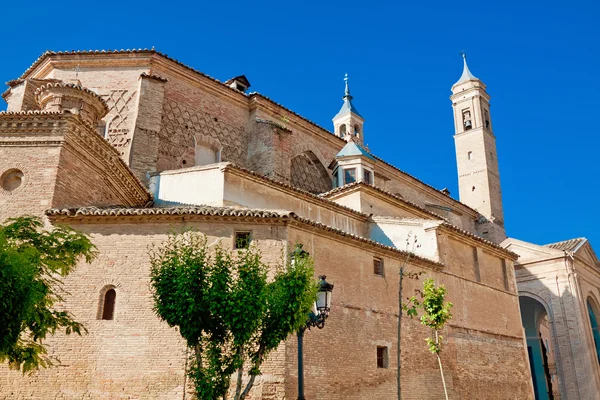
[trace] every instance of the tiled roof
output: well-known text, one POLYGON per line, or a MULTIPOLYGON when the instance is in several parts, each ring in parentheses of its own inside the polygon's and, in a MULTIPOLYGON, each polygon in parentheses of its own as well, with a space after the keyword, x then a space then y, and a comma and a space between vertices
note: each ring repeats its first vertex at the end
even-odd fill
POLYGON ((414 203, 392 193, 382 189, 376 186, 367 184, 363 182, 354 182, 333 189, 327 192, 323 193, 318 196, 322 197, 327 198, 335 194, 342 193, 361 186, 370 188, 378 192, 395 199, 431 216, 435 219, 445 220, 447 219, 422 207, 414 203))
POLYGON ((94 92, 84 87, 79 84, 72 83, 58 82, 54 82, 45 84, 36 89, 34 93, 36 100, 39 104, 39 96, 44 92, 51 88, 66 88, 75 89, 82 92, 95 99, 101 104, 103 108, 105 113, 109 113, 109 108, 104 99, 94 92))
POLYGON ((588 240, 585 238, 576 238, 572 239, 563 241, 544 245, 546 247, 558 250, 565 251, 576 251, 588 240))
MULTIPOLYGON (((229 207, 199 206, 191 206, 189 207, 154 208, 128 208, 116 207, 106 208, 88 207, 57 209, 48 209, 45 214, 50 217, 56 216, 71 217, 109 217, 132 216, 158 216, 162 215, 171 216, 191 215, 206 216, 239 217, 246 218, 291 220, 358 241, 379 248, 402 255, 409 254, 394 247, 384 245, 369 239, 351 234, 336 228, 301 217, 292 212, 260 209, 245 209, 229 207)), ((436 269, 443 269, 445 265, 411 253, 411 259, 430 266, 436 269)))
POLYGON ((59 215, 72 217, 85 216, 134 216, 157 215, 201 215, 220 216, 243 217, 268 218, 283 218, 289 216, 289 212, 282 212, 271 210, 247 209, 228 207, 198 206, 184 206, 186 207, 152 208, 139 208, 117 207, 102 208, 96 207, 62 208, 64 209, 56 208, 45 211, 47 216, 55 216, 59 215))
POLYGON ((368 150, 359 144, 349 141, 336 156, 336 158, 340 157, 351 156, 364 156, 368 158, 373 159, 373 157, 368 150))
POLYGON ((510 255, 516 260, 520 256, 512 251, 506 249, 500 245, 480 237, 470 232, 460 228, 447 222, 445 222, 441 225, 451 230, 461 234, 469 237, 481 243, 485 244, 510 255))
POLYGON ((161 76, 154 74, 149 74, 144 72, 139 76, 142 77, 143 77, 156 80, 163 82, 167 82, 169 81, 165 78, 161 76))
MULTIPOLYGON (((447 219, 437 214, 423 208, 414 203, 413 203, 380 188, 376 186, 370 185, 363 182, 355 182, 334 189, 328 192, 321 194, 320 196, 328 197, 331 195, 347 191, 359 186, 367 187, 393 198, 432 216, 435 219, 444 221, 441 225, 451 230, 473 239, 481 243, 485 244, 494 248, 508 253, 516 259, 518 257, 516 254, 505 249, 501 246, 454 225, 448 222, 447 219)), ((419 219, 402 217, 402 219, 411 220, 421 220, 419 219)))
POLYGON ((369 217, 367 214, 361 212, 346 206, 341 205, 331 200, 322 197, 322 195, 317 195, 288 184, 257 173, 229 162, 225 165, 225 169, 231 168, 242 172, 246 174, 287 189, 291 190, 295 192, 309 197, 319 202, 351 213, 365 220, 369 217))

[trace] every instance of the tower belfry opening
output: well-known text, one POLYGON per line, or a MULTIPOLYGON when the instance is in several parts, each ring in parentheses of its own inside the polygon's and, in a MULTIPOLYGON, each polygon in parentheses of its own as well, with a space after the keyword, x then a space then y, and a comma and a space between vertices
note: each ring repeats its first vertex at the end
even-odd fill
POLYGON ((342 98, 344 102, 341 108, 333 119, 335 134, 349 142, 352 141, 360 144, 364 143, 363 131, 364 119, 360 114, 352 102, 353 97, 350 93, 348 78, 348 74, 345 74, 344 80, 345 82, 345 90, 344 95, 342 98))

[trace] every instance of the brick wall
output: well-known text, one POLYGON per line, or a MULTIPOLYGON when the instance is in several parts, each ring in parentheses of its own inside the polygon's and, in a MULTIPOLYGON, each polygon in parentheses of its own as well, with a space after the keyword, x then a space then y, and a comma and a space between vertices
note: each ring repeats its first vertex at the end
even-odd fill
MULTIPOLYGON (((316 274, 326 274, 328 281, 335 285, 331 316, 323 330, 314 329, 305 333, 305 377, 307 398, 330 399, 356 399, 393 398, 396 390, 395 369, 398 269, 404 258, 400 255, 305 229, 230 220, 185 222, 176 217, 159 222, 144 219, 69 221, 70 225, 91 235, 101 255, 90 265, 81 265, 65 281, 65 288, 70 294, 62 305, 89 328, 89 334, 81 338, 58 335, 48 340, 52 354, 60 356, 63 365, 26 377, 0 366, 0 398, 40 398, 41 390, 55 398, 147 398, 182 399, 183 393, 184 347, 176 332, 158 320, 153 311, 149 279, 148 247, 164 240, 171 228, 194 228, 209 235, 209 244, 219 240, 230 247, 234 230, 250 230, 268 265, 277 265, 295 242, 301 242, 315 259, 316 274), (97 320, 100 294, 107 285, 114 286, 117 294, 114 321, 97 320), (389 368, 376 368, 376 346, 388 347, 389 368), (373 275, 373 255, 384 259, 385 277, 373 275)), ((444 334, 447 340, 442 357, 450 393, 453 398, 528 398, 529 386, 516 296, 452 275, 453 266, 438 272, 411 262, 408 268, 412 271, 426 270, 427 274, 447 286, 455 317, 444 334), (499 365, 507 366, 495 372, 499 365)), ((405 318, 403 326, 403 393, 406 399, 439 399, 442 391, 436 359, 427 350, 423 339, 428 332, 416 321, 405 318)), ((268 358, 250 399, 281 399, 296 397, 297 373, 296 337, 292 337, 268 358)), ((421 282, 407 280, 404 289, 406 295, 411 295, 421 282)))

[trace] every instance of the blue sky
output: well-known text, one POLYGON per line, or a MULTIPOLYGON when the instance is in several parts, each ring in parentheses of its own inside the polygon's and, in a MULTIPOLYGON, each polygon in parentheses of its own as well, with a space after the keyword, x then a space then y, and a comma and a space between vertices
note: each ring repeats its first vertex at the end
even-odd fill
POLYGON ((450 87, 461 75, 462 61, 458 52, 466 49, 471 72, 485 82, 492 97, 491 110, 497 142, 507 231, 510 236, 541 244, 586 235, 600 250, 599 214, 596 208, 600 194, 598 155, 600 140, 598 95, 600 91, 600 3, 595 1, 411 2, 308 1, 304 2, 148 2, 133 4, 123 1, 41 3, 30 1, 26 10, 16 2, 4 5, 1 80, 15 79, 45 50, 138 48, 152 47, 221 80, 245 73, 254 89, 330 130, 331 120, 341 105, 344 72, 349 74, 354 103, 365 119, 365 139, 373 153, 438 188, 449 187, 453 196, 458 197, 450 87))

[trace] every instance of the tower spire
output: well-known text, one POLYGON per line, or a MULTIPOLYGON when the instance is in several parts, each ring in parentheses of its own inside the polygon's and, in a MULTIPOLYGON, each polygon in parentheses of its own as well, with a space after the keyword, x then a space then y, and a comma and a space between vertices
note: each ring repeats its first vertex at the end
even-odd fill
POLYGON ((462 55, 463 59, 463 72, 460 78, 455 84, 455 85, 461 83, 471 80, 478 80, 478 78, 473 75, 470 71, 468 67, 466 57, 466 52, 461 50, 460 54, 462 55))
POLYGON ((352 100, 353 97, 352 97, 350 93, 348 79, 349 81, 348 74, 349 73, 345 73, 344 82, 345 80, 345 94, 343 98, 344 100, 349 99, 347 100, 352 100))
POLYGON ((350 94, 348 73, 347 72, 344 76, 345 87, 343 99, 343 104, 339 111, 333 118, 334 126, 334 131, 336 135, 348 141, 353 141, 362 144, 363 142, 363 130, 364 118, 359 113, 352 103, 353 96, 350 94))

